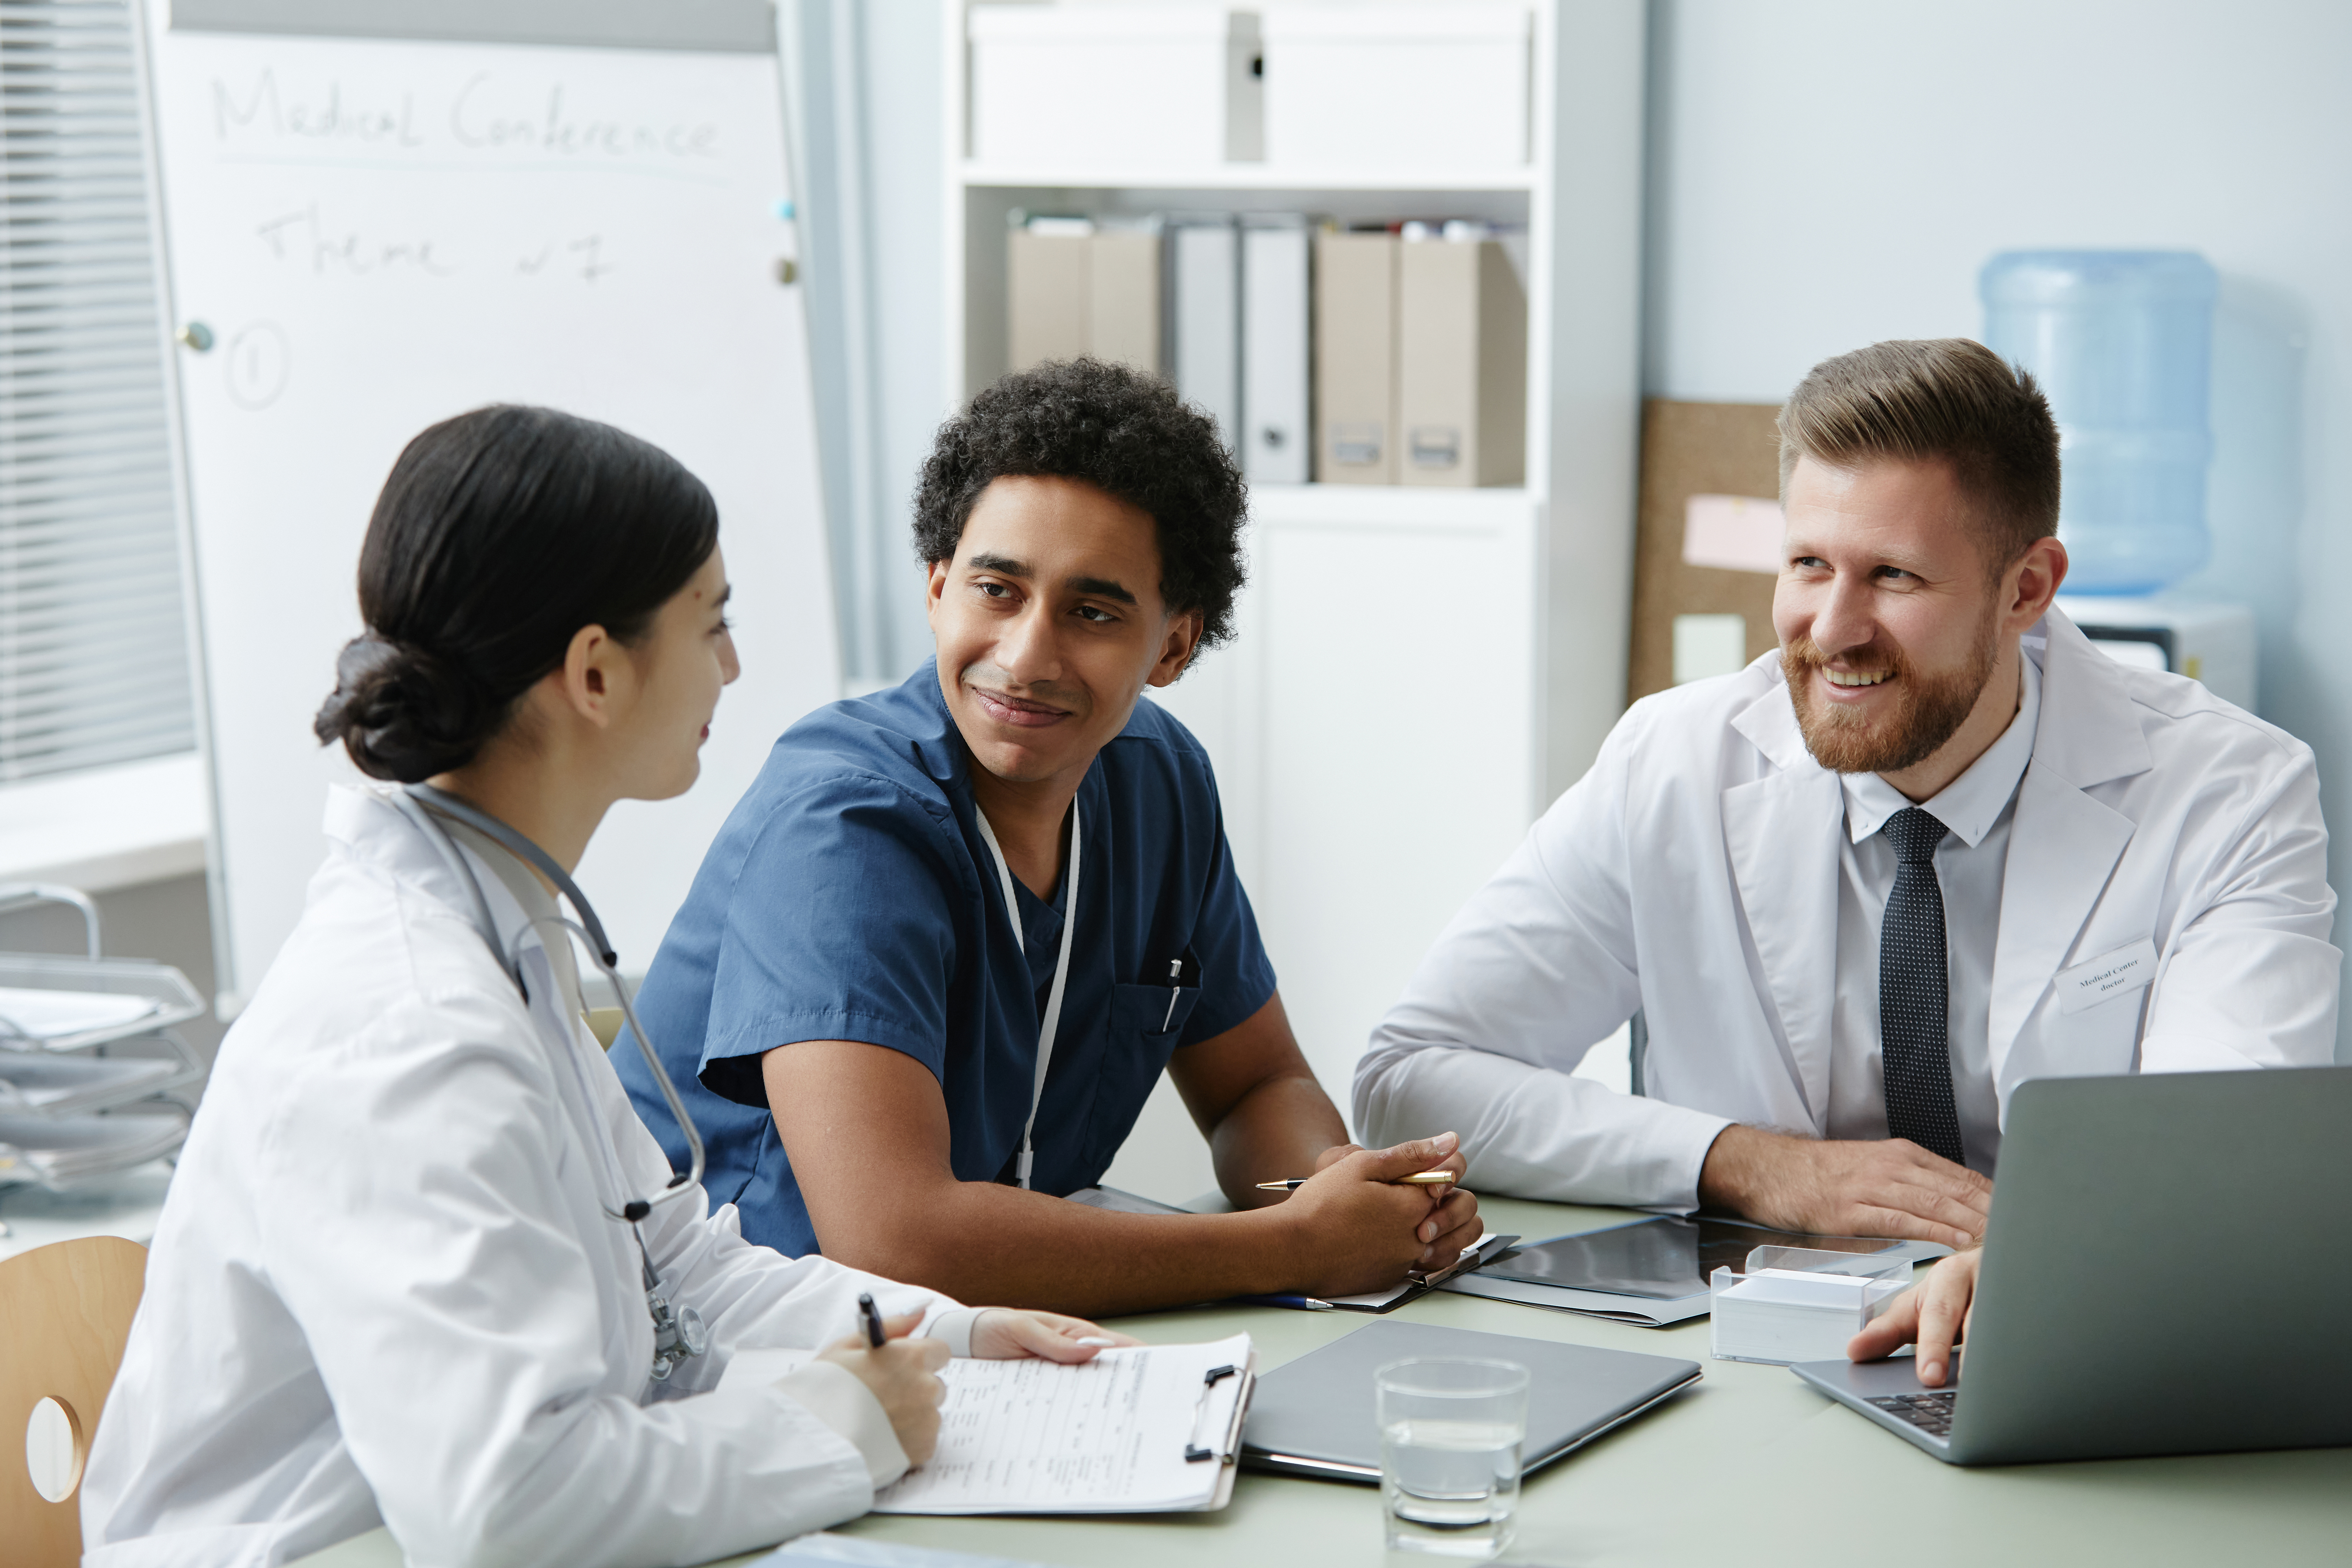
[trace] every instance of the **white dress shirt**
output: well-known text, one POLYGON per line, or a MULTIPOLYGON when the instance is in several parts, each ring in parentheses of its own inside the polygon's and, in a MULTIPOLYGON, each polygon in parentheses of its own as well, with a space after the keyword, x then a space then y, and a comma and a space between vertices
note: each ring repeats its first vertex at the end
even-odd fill
MULTIPOLYGON (((1449 923, 1375 1032, 1354 1077, 1356 1129, 1368 1144, 1458 1131, 1477 1190, 1553 1201, 1689 1208, 1711 1142, 1729 1121, 1832 1139, 1884 1131, 1876 1019, 1876 937, 1895 858, 1865 833, 1900 803, 1880 780, 1841 781, 1807 751, 1776 656, 1735 675, 1690 683, 1637 702, 1605 741, 1591 771, 1545 814, 1505 866, 1449 923), (1643 1098, 1573 1075, 1585 1053, 1639 1009, 1648 1026, 1643 1098)), ((2315 761, 2307 746, 2179 676, 2116 666, 2055 610, 2024 637, 2023 720, 1932 805, 1959 833, 1937 861, 1951 938, 1949 1036, 1970 1163, 1998 1158, 1987 1132, 2021 1083, 2039 1077, 2305 1065, 2333 1059, 2341 971, 2315 761), (2079 978, 2127 960, 2145 981, 2086 1005, 2079 978)))
MULTIPOLYGON (((1989 1030, 1992 976, 2016 791, 2032 758, 2041 701, 2041 673, 2032 657, 2023 657, 2018 712, 2000 737, 1960 775, 1921 806, 1950 830, 1933 858, 1944 907, 1947 945, 1948 1044, 1955 1106, 1968 1164, 1989 1175, 1993 1170, 2000 1137, 1999 1103, 1990 1060, 1989 1030)), ((1836 1140, 1887 1138, 1879 1014, 1880 936, 1885 909, 1897 869, 1897 854, 1881 831, 1889 817, 1914 804, 1877 773, 1840 774, 1847 832, 1842 840, 1835 992, 1832 1014, 1827 1134, 1836 1140)))

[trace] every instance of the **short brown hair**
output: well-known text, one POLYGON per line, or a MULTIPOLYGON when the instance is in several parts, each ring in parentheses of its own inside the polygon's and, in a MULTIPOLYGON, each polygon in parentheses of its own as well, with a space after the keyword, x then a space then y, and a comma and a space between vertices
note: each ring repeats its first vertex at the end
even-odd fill
POLYGON ((1781 489, 1801 457, 1844 469, 1873 460, 1948 461, 1962 491, 1974 500, 1988 548, 1988 568, 1998 576, 2034 541, 2056 533, 2061 493, 2060 437, 2047 401, 2031 374, 1969 339, 1886 341, 1819 363, 1796 387, 1780 415, 1781 489))

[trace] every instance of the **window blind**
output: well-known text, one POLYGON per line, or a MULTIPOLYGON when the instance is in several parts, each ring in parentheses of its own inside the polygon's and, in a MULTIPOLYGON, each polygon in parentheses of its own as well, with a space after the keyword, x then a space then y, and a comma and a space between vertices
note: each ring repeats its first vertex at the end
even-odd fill
POLYGON ((194 744, 170 466, 165 394, 131 27, 128 0, 0 0, 0 783, 185 751, 194 744))

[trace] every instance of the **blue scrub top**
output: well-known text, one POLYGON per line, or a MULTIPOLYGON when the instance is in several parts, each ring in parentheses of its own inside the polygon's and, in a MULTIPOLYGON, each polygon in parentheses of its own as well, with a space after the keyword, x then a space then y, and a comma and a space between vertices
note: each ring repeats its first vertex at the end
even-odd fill
MULTIPOLYGON (((770 1048, 812 1038, 862 1041, 908 1053, 940 1079, 950 1123, 950 1166, 961 1181, 1008 1180, 1030 1106, 1040 1017, 1058 950, 1066 876, 1051 905, 1019 889, 1027 952, 1013 939, 993 860, 979 833, 965 751, 929 661, 899 687, 824 707, 788 730, 715 840, 649 971, 636 1006, 707 1144, 706 1186, 714 1203, 736 1202, 748 1237, 793 1256, 819 1249, 770 1112, 759 1060, 770 1048)), ((1064 1012, 1036 1123, 1033 1187, 1059 1195, 1097 1184, 1130 1130, 1174 1048, 1223 1034, 1256 1013, 1276 984, 1226 842, 1214 778, 1205 754, 1182 724, 1145 698, 1080 783, 1083 864, 1064 1012), (1171 1015, 1170 963, 1183 965, 1171 1015)), ((611 1057, 639 1112, 677 1163, 686 1160, 684 1140, 626 1031, 611 1057)))

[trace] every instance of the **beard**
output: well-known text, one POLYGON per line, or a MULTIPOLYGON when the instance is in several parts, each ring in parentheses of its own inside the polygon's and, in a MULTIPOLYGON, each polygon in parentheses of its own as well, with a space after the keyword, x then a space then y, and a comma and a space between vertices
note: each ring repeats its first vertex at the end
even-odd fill
POLYGON ((1873 646, 1844 657, 1861 672, 1887 671, 1896 692, 1892 710, 1875 718, 1838 709, 1816 700, 1810 675, 1828 663, 1810 638, 1801 637, 1782 648, 1782 667, 1802 737, 1811 754, 1823 767, 1838 773, 1898 773, 1926 761, 1948 741, 1971 712, 1995 667, 1997 613, 1988 611, 1969 658, 1958 667, 1932 673, 1921 670, 1898 647, 1873 646))

